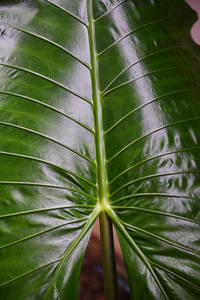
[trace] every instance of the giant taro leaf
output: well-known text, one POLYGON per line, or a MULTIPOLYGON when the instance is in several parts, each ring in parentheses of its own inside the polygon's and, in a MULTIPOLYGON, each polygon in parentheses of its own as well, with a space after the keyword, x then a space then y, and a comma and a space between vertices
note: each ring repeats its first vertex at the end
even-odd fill
POLYGON ((0 298, 7 300, 48 299, 77 299, 78 283, 81 264, 93 224, 101 211, 106 211, 115 226, 122 249, 129 277, 131 299, 200 299, 199 277, 199 252, 200 154, 200 49, 191 39, 190 29, 196 18, 195 14, 183 0, 93 0, 0 0, 0 60, 0 200, 1 206, 0 273, 0 298))

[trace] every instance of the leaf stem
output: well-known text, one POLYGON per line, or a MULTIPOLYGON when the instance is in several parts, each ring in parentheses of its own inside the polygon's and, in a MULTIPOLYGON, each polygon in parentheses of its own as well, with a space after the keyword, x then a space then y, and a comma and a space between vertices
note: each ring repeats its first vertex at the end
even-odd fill
POLYGON ((103 269, 103 273, 104 291, 105 299, 114 300, 119 300, 118 289, 117 276, 115 258, 114 245, 113 236, 112 223, 110 219, 105 211, 102 211, 100 215, 100 225, 101 243, 102 261, 103 269))

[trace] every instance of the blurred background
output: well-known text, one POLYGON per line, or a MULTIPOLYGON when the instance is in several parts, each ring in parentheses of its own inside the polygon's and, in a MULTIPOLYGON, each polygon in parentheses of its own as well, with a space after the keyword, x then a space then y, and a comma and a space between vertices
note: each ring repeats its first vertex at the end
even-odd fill
MULTIPOLYGON (((94 228, 87 248, 83 262, 80 279, 79 286, 79 293, 78 300, 104 300, 103 281, 103 276, 101 258, 101 246, 100 241, 99 222, 97 221, 94 226, 94 228)), ((118 278, 119 292, 120 296, 120 300, 130 300, 129 291, 128 279, 120 247, 115 232, 114 237, 116 258, 118 278)), ((200 0, 185 0, 193 9, 197 11, 198 15, 198 20, 193 26, 191 30, 191 34, 195 42, 200 45, 200 0)))

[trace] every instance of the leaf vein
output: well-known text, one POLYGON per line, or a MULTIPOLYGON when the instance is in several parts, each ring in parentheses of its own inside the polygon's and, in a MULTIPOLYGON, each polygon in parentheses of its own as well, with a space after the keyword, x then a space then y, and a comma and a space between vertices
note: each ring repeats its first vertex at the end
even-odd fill
POLYGON ((91 199, 96 203, 97 201, 97 199, 92 196, 91 195, 84 192, 83 191, 72 188, 64 187, 56 185, 47 184, 43 183, 32 182, 28 182, 12 181, 0 181, 0 184, 11 185, 23 185, 32 186, 45 187, 50 188, 61 189, 70 191, 75 192, 79 194, 87 197, 91 199))
POLYGON ((164 216, 179 219, 188 222, 196 224, 200 224, 200 222, 192 219, 186 218, 182 216, 173 214, 166 212, 153 210, 145 208, 138 207, 126 206, 111 206, 112 209, 121 210, 132 210, 141 211, 143 212, 156 214, 164 216))
POLYGON ((102 92, 102 93, 104 97, 108 94, 129 84, 130 83, 136 82, 138 80, 150 75, 160 72, 175 70, 181 70, 192 69, 192 70, 196 69, 200 69, 200 68, 196 67, 168 67, 170 68, 165 68, 152 71, 148 73, 142 75, 136 78, 131 79, 116 86, 110 89, 105 92, 102 92))
POLYGON ((166 48, 160 50, 147 55, 143 57, 138 59, 138 60, 133 63, 129 65, 125 68, 115 77, 113 79, 108 85, 101 93, 105 95, 110 86, 122 75, 129 69, 140 62, 148 58, 156 55, 166 51, 173 50, 179 48, 186 48, 183 46, 176 46, 172 47, 166 48))
POLYGON ((123 185, 118 189, 110 195, 110 199, 111 198, 120 191, 132 184, 136 183, 137 182, 153 178, 167 176, 181 174, 187 174, 200 173, 200 170, 186 170, 182 171, 173 172, 165 173, 159 173, 146 176, 139 178, 136 179, 129 182, 124 185, 123 185))
POLYGON ((88 184, 96 189, 97 189, 97 185, 91 182, 79 175, 66 168, 63 167, 42 159, 34 157, 21 154, 6 152, 0 151, 0 155, 5 155, 17 157, 21 158, 28 159, 39 162, 47 164, 57 168, 70 174, 78 178, 88 184))
POLYGON ((108 129, 105 133, 105 135, 106 135, 116 127, 122 122, 126 119, 131 115, 144 107, 158 100, 162 100, 160 99, 163 98, 180 93, 183 93, 195 91, 200 91, 200 89, 184 89, 186 90, 181 90, 172 92, 170 93, 164 94, 149 101, 139 106, 131 111, 123 117, 108 129))
POLYGON ((64 226, 78 222, 86 221, 89 218, 83 218, 75 220, 67 222, 66 222, 63 224, 58 225, 36 233, 29 236, 27 236, 23 238, 8 244, 4 245, 0 247, 0 250, 13 246, 17 244, 28 240, 32 238, 34 238, 46 233, 55 229, 57 229, 64 226))
POLYGON ((200 253, 197 252, 188 248, 188 247, 183 246, 173 242, 174 241, 167 240, 169 239, 164 238, 152 233, 137 227, 129 224, 122 221, 120 222, 126 227, 143 233, 159 240, 175 247, 176 248, 178 248, 193 254, 200 256, 200 253))
POLYGON ((125 38, 139 30, 145 27, 156 24, 157 23, 165 21, 171 19, 170 17, 166 17, 168 18, 164 18, 150 22, 146 24, 141 25, 127 33, 117 40, 110 45, 98 54, 98 58, 99 57, 104 54, 114 46, 118 44, 120 42, 125 38))
POLYGON ((0 125, 10 126, 11 127, 26 131, 36 135, 42 137, 51 141, 61 146, 62 146, 72 152, 96 166, 96 165, 95 161, 94 161, 88 157, 84 155, 76 150, 70 147, 65 144, 58 141, 44 134, 38 132, 31 129, 30 129, 17 125, 5 122, 0 122, 0 125))
POLYGON ((111 204, 115 204, 127 199, 138 197, 150 197, 154 196, 163 197, 169 197, 181 199, 187 199, 191 200, 200 201, 200 198, 190 196, 186 195, 181 195, 162 193, 140 193, 136 194, 133 194, 125 196, 117 200, 111 202, 111 204))
POLYGON ((164 298, 164 299, 169 300, 169 299, 160 281, 152 268, 148 259, 135 242, 130 236, 127 231, 124 227, 121 221, 118 217, 111 209, 107 209, 107 212, 115 225, 116 225, 119 230, 124 237, 132 248, 137 254, 146 267, 150 273, 159 289, 162 294, 164 298))
POLYGON ((119 3, 109 10, 107 11, 103 14, 94 20, 94 22, 96 22, 100 20, 102 18, 110 13, 114 10, 119 6, 128 0, 123 0, 123 1, 119 3))
POLYGON ((74 95, 87 102, 92 105, 92 104, 91 100, 77 93, 70 89, 66 86, 48 77, 33 71, 28 69, 13 65, 4 63, 1 62, 0 65, 7 67, 9 67, 18 70, 26 72, 35 76, 41 78, 54 84, 64 89, 74 95))
POLYGON ((53 5, 61 10, 65 12, 72 17, 87 27, 88 25, 85 21, 80 18, 72 13, 66 9, 64 8, 60 5, 54 2, 49 0, 44 0, 47 2, 53 5))
POLYGON ((24 211, 13 213, 12 213, 5 215, 0 215, 0 219, 6 218, 19 216, 28 214, 44 212, 46 211, 68 209, 85 208, 95 208, 95 206, 93 205, 69 205, 67 206, 61 206, 55 207, 43 208, 31 210, 24 211))
POLYGON ((14 93, 9 91, 1 91, 0 89, 0 93, 3 94, 9 95, 21 98, 29 101, 32 102, 36 103, 40 105, 48 108, 56 112, 57 112, 62 115, 76 123, 94 134, 94 130, 85 124, 74 118, 66 114, 60 110, 48 104, 32 98, 30 97, 19 94, 14 93))
POLYGON ((169 273, 174 276, 182 280, 187 283, 188 283, 193 286, 199 290, 200 290, 200 287, 188 280, 179 275, 172 271, 164 267, 159 264, 152 261, 149 261, 151 264, 157 268, 161 269, 166 272, 169 273))
POLYGON ((110 181, 109 186, 111 186, 115 181, 128 172, 137 167, 145 163, 154 159, 159 158, 163 156, 171 155, 172 154, 184 152, 194 150, 200 149, 200 146, 197 146, 195 147, 180 149, 169 152, 162 153, 148 158, 144 160, 137 163, 129 168, 128 168, 122 172, 113 179, 110 181))
POLYGON ((10 280, 3 283, 0 283, 0 287, 4 286, 20 279, 35 272, 51 265, 56 263, 60 261, 62 259, 59 259, 55 260, 51 262, 38 267, 25 273, 10 280))
POLYGON ((191 121, 199 120, 200 118, 200 117, 195 117, 197 118, 192 118, 178 121, 173 123, 167 124, 154 130, 153 130, 150 132, 140 137, 133 141, 123 148, 107 161, 107 165, 108 164, 112 161, 122 153, 136 143, 150 135, 151 135, 163 129, 176 125, 184 123, 191 121))
POLYGON ((56 272, 52 281, 51 282, 49 287, 44 296, 42 300, 48 299, 47 298, 56 281, 63 266, 68 257, 69 257, 74 250, 77 245, 84 237, 88 231, 94 223, 101 211, 100 207, 97 206, 96 208, 90 216, 89 220, 88 221, 81 232, 78 236, 70 246, 61 260, 56 272))
MULTIPOLYGON (((45 37, 35 33, 29 31, 19 27, 3 22, 1 22, 2 25, 7 26, 11 28, 15 29, 22 32, 34 37, 35 37, 48 43, 55 46, 56 47, 69 55, 89 69, 90 69, 90 65, 87 64, 87 63, 76 56, 71 52, 62 46, 53 41, 46 38, 45 37)), ((44 0, 46 1, 48 0, 44 0)))

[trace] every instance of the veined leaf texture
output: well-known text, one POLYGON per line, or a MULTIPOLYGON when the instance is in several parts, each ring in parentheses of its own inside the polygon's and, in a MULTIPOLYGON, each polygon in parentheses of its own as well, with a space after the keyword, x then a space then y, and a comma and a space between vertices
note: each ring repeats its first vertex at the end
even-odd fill
POLYGON ((0 3, 0 203, 0 294, 2 299, 9 300, 77 299, 79 278, 82 261, 94 222, 101 212, 105 211, 115 227, 122 250, 128 273, 131 299, 142 300, 178 300, 196 300, 200 298, 200 254, 199 223, 200 189, 200 48, 191 40, 190 29, 196 18, 195 13, 183 0, 8 0, 0 3))

